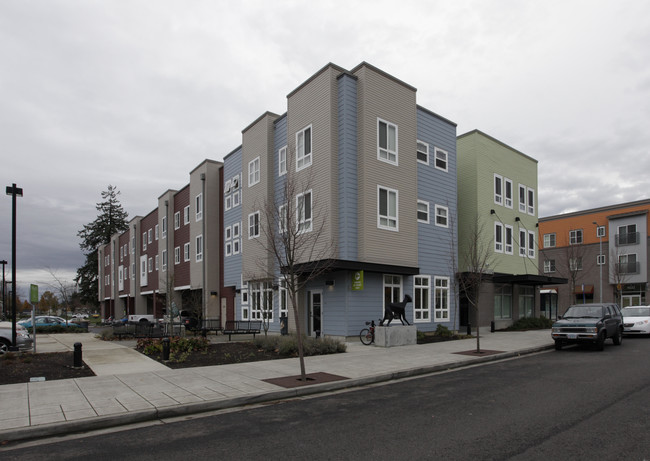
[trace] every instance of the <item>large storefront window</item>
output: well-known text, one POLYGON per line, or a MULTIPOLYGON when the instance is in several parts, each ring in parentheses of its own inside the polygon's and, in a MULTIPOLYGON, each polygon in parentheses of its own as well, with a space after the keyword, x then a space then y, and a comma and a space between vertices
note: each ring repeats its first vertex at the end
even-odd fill
POLYGON ((414 276, 414 321, 418 322, 423 321, 421 322, 430 321, 430 284, 431 276, 414 276))
POLYGON ((449 277, 435 277, 435 321, 449 321, 449 277))
POLYGON ((391 303, 401 302, 401 297, 402 277, 397 275, 384 275, 384 309, 391 303))
POLYGON ((521 318, 534 316, 534 296, 535 294, 534 287, 524 287, 519 287, 519 317, 521 318))
POLYGON ((509 285, 503 285, 500 287, 495 287, 494 302, 494 319, 512 319, 512 287, 509 285))
POLYGON ((251 320, 257 320, 268 319, 271 323, 273 320, 273 297, 272 286, 270 282, 249 282, 250 292, 251 320))

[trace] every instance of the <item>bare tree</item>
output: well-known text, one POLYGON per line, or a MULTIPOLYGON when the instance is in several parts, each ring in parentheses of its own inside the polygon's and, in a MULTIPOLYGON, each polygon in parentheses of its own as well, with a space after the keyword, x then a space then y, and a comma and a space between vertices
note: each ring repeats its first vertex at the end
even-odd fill
POLYGON ((611 279, 614 283, 616 293, 620 307, 623 307, 623 286, 629 279, 629 274, 633 274, 637 271, 636 267, 637 265, 636 258, 633 262, 627 253, 624 253, 619 246, 614 246, 610 251, 610 259, 609 266, 611 279))
POLYGON ((484 281, 493 271, 491 267, 494 253, 492 247, 493 239, 485 239, 485 225, 480 220, 478 213, 473 222, 467 230, 465 234, 466 238, 463 242, 459 242, 460 258, 467 266, 465 272, 458 273, 458 281, 460 289, 465 295, 476 316, 476 351, 480 354, 480 292, 484 281))
MULTIPOLYGON (((450 254, 449 267, 452 274, 457 274, 458 270, 457 237, 455 232, 456 226, 456 214, 452 213, 448 218, 449 226, 449 242, 450 254)), ((459 284, 458 277, 451 277, 451 283, 454 296, 454 320, 453 329, 459 332, 460 326, 458 317, 459 313, 459 284)))
MULTIPOLYGON (((282 187, 276 190, 275 196, 267 196, 260 207, 261 213, 260 229, 262 238, 256 239, 265 254, 258 262, 259 273, 250 275, 249 280, 255 282, 255 274, 258 282, 273 285, 278 273, 281 274, 294 317, 298 345, 301 379, 306 381, 302 328, 300 318, 298 295, 309 282, 319 277, 332 267, 332 258, 336 253, 336 243, 327 237, 327 216, 323 210, 327 209, 325 202, 319 202, 313 191, 313 168, 308 168, 296 173, 292 160, 293 156, 287 153, 287 173, 282 176, 282 187), (322 205, 314 208, 313 203, 319 203, 322 205)), ((268 314, 269 305, 267 296, 262 296, 260 300, 265 299, 258 307, 268 314)))
POLYGON ((73 301, 74 296, 77 291, 77 285, 64 279, 57 275, 57 271, 48 267, 46 269, 53 281, 47 284, 57 296, 64 311, 63 317, 67 319, 67 312, 69 311, 73 313, 76 309, 76 305, 73 301))

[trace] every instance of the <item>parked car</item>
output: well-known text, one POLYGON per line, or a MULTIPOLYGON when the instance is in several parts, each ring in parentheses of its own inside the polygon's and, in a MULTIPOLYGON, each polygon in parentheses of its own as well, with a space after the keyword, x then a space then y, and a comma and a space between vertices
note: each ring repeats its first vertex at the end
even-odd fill
MULTIPOLYGON (((0 355, 6 352, 12 344, 12 322, 0 322, 0 355)), ((16 342, 19 349, 27 349, 32 346, 33 340, 24 326, 17 323, 16 326, 16 342)))
POLYGON ((611 303, 583 304, 570 306, 565 313, 552 327, 552 337, 555 342, 555 349, 560 350, 564 344, 589 343, 596 345, 597 350, 603 350, 605 340, 611 338, 614 344, 619 346, 622 342, 623 328, 623 316, 617 304, 611 303))
POLYGON ((630 306, 624 308, 621 310, 625 320, 623 324, 624 328, 623 333, 627 335, 637 335, 641 334, 646 335, 650 335, 650 306, 630 306))
MULTIPOLYGON (((35 324, 37 327, 44 326, 79 326, 60 317, 54 316, 35 316, 35 324)), ((32 328, 32 319, 31 318, 17 322, 22 325, 26 328, 32 328)))

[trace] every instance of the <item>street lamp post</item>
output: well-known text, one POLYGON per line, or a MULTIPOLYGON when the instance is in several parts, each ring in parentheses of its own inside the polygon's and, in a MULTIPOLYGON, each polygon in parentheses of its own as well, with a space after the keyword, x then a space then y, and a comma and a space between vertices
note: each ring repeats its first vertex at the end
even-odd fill
POLYGON ((599 238, 599 255, 598 259, 600 276, 599 287, 599 291, 600 303, 604 302, 603 301, 602 294, 602 268, 603 264, 602 257, 603 257, 602 252, 602 239, 603 233, 599 231, 599 226, 596 221, 592 223, 596 225, 597 235, 599 238))
POLYGON ((11 186, 6 186, 6 194, 12 196, 12 279, 13 283, 12 298, 12 343, 11 350, 16 350, 17 333, 16 332, 16 305, 17 301, 16 294, 17 289, 16 278, 16 197, 22 197, 23 193, 22 188, 18 188, 14 182, 11 186))

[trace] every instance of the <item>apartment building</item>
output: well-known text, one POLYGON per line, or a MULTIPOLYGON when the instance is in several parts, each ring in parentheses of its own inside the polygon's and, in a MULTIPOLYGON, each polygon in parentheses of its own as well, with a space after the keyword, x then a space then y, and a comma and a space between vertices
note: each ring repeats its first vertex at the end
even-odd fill
POLYGON ((540 304, 539 290, 549 284, 563 284, 565 280, 545 274, 541 276, 538 266, 537 160, 478 130, 474 130, 457 137, 458 163, 458 250, 459 254, 458 271, 460 277, 472 277, 477 270, 483 273, 479 297, 479 309, 472 307, 471 298, 465 291, 460 293, 460 325, 507 327, 519 318, 538 316, 544 312, 540 304))
POLYGON ((623 306, 647 304, 646 294, 648 279, 648 240, 649 236, 648 215, 650 208, 650 200, 641 200, 541 218, 539 222, 539 235, 541 251, 540 274, 564 277, 570 282, 566 285, 549 287, 547 295, 557 297, 559 315, 563 313, 570 304, 594 302, 616 302, 623 306))
POLYGON ((190 172, 190 182, 179 190, 168 190, 159 197, 157 207, 144 217, 136 216, 129 222, 128 230, 121 234, 113 236, 110 243, 98 249, 99 263, 99 299, 103 317, 119 318, 134 314, 149 314, 159 318, 171 311, 176 313, 184 309, 199 313, 206 318, 220 318, 219 288, 221 283, 221 249, 218 241, 221 231, 221 163, 207 159, 190 172), (211 244, 203 237, 207 235, 214 235, 211 244))
POLYGON ((456 124, 416 104, 416 89, 364 61, 350 71, 333 64, 326 65, 288 95, 286 113, 265 112, 242 131, 242 144, 224 157, 223 232, 224 276, 222 300, 227 319, 269 319, 269 331, 280 331, 285 315, 291 330, 296 320, 289 306, 283 271, 271 251, 276 228, 285 233, 288 216, 292 216, 301 237, 316 236, 308 251, 296 257, 303 278, 308 281, 298 297, 300 329, 310 335, 354 336, 364 326, 364 322, 381 318, 388 303, 401 301, 407 293, 414 299, 407 307, 407 319, 423 331, 435 330, 439 324, 453 329, 456 321, 454 274, 456 228, 451 224, 457 212, 456 191, 456 124))

